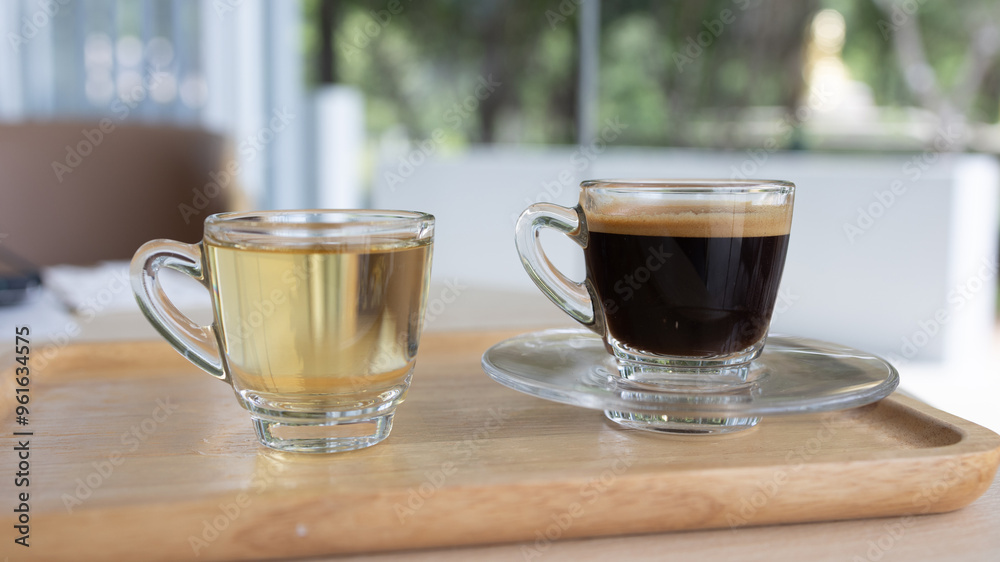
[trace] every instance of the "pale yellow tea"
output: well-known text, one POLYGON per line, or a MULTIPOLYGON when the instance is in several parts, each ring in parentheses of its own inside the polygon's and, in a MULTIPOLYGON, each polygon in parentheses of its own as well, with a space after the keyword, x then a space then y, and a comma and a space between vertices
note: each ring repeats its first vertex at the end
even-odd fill
POLYGON ((417 350, 429 279, 430 243, 409 241, 340 247, 278 248, 231 247, 205 243, 223 352, 236 388, 250 403, 305 410, 352 403, 359 407, 395 399, 405 393, 417 350))

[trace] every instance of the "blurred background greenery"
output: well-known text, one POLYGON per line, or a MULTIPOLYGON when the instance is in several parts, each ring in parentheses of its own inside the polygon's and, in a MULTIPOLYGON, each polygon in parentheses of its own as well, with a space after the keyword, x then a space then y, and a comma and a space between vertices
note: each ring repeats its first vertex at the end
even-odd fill
MULTIPOLYGON (((919 0, 884 2, 880 0, 709 0, 697 2, 655 2, 648 0, 607 1, 600 3, 598 122, 615 116, 630 124, 619 144, 732 148, 757 145, 773 137, 780 148, 913 150, 934 141, 938 128, 953 122, 966 129, 961 148, 1000 153, 1000 32, 1000 15, 993 0, 971 0, 960 4, 919 0)), ((449 144, 488 143, 568 143, 575 142, 578 80, 579 0, 486 0, 468 3, 457 0, 308 0, 304 6, 311 25, 304 36, 312 83, 333 82, 354 85, 365 94, 367 130, 375 140, 385 133, 418 140, 443 127, 449 144), (445 126, 450 108, 470 94, 481 76, 503 83, 456 127, 445 126), (333 57, 322 56, 324 30, 330 31, 333 57)))

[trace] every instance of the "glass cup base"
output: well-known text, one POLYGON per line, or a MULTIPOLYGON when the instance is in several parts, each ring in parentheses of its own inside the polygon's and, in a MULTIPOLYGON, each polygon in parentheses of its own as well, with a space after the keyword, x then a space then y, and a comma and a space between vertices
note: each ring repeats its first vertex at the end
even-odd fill
POLYGON ((363 418, 352 418, 344 421, 332 420, 319 424, 314 422, 302 423, 292 419, 280 421, 253 416, 252 421, 259 442, 269 448, 286 452, 329 453, 357 450, 375 445, 388 437, 392 427, 394 412, 363 418))
POLYGON ((664 434, 685 435, 713 435, 734 433, 749 429, 757 425, 762 418, 758 416, 723 418, 703 418, 624 412, 605 410, 605 415, 608 419, 622 426, 627 428, 664 434))
POLYGON ((668 367, 623 361, 619 359, 615 361, 618 370, 614 374, 625 387, 634 387, 638 390, 646 390, 689 393, 696 395, 703 393, 736 395, 746 392, 749 386, 763 375, 762 368, 751 363, 714 368, 688 368, 668 367))
MULTIPOLYGON (((688 403, 736 403, 751 400, 756 382, 763 374, 762 369, 752 364, 734 365, 713 369, 652 366, 616 360, 618 371, 610 376, 617 378, 619 387, 639 392, 656 393, 664 392, 686 394, 688 403)), ((638 430, 681 435, 707 435, 733 433, 754 427, 762 419, 757 416, 717 417, 683 416, 652 413, 625 412, 605 409, 606 418, 622 426, 638 430)))
MULTIPOLYGON (((764 337, 747 348, 731 354, 706 358, 657 356, 633 350, 609 336, 608 349, 614 357, 617 371, 612 373, 622 388, 651 393, 678 393, 686 395, 688 403, 735 403, 751 399, 756 380, 762 375, 762 370, 750 362, 760 356, 765 342, 764 337)), ((709 435, 739 432, 753 427, 762 419, 757 416, 715 417, 685 416, 604 410, 608 419, 624 427, 651 432, 681 435, 709 435)))
POLYGON ((403 383, 385 389, 374 396, 344 396, 334 399, 329 395, 291 397, 255 391, 237 392, 243 406, 250 412, 254 428, 260 443, 269 448, 286 452, 329 453, 348 451, 369 447, 386 439, 390 433, 396 408, 405 398, 411 374, 408 373, 403 383))
POLYGON ((737 385, 748 380, 750 363, 759 357, 766 343, 766 334, 747 347, 730 353, 701 357, 665 356, 633 349, 609 334, 605 346, 618 365, 618 373, 622 378, 645 384, 671 386, 726 386, 737 385))

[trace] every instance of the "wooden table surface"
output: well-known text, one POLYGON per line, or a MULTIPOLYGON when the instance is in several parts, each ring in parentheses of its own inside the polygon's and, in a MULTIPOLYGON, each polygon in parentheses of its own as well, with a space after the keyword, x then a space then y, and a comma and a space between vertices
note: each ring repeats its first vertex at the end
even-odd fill
MULTIPOLYGON (((402 552, 357 556, 326 558, 321 560, 381 562, 462 562, 469 560, 488 562, 541 560, 555 562, 580 562, 614 560, 646 561, 663 560, 697 560, 701 562, 793 562, 860 561, 883 562, 966 561, 995 562, 1000 559, 1000 477, 997 477, 986 493, 966 508, 949 513, 925 515, 914 518, 912 526, 903 527, 898 517, 696 531, 555 541, 539 556, 532 555, 531 544, 509 544, 481 547, 402 552)), ((1000 330, 998 330, 996 349, 1000 349, 1000 330)))
POLYGON ((882 562, 960 561, 995 562, 1000 559, 1000 477, 986 494, 966 508, 950 513, 915 517, 911 526, 904 526, 901 517, 718 530, 679 532, 637 536, 555 541, 538 556, 530 549, 533 545, 510 545, 333 558, 324 560, 383 562, 463 562, 469 560, 480 562, 542 560, 548 562, 571 562, 617 560, 641 561, 666 560, 696 560, 703 562, 863 561, 882 562))
MULTIPOLYGON (((966 508, 950 513, 919 516, 909 522, 897 517, 887 518, 700 531, 674 532, 648 535, 554 541, 539 549, 530 544, 506 544, 480 547, 440 549, 318 559, 325 560, 417 561, 514 560, 691 560, 747 560, 788 561, 807 560, 814 562, 829 560, 920 561, 929 560, 1000 561, 1000 477, 984 495, 966 508)), ((123 321, 120 317, 88 324, 85 340, 145 339, 149 335, 138 329, 148 327, 137 313, 123 321)), ((0 547, 0 561, 30 559, 0 547)), ((536 329, 542 325, 557 325, 556 318, 547 317, 524 330, 536 329)), ((451 326, 445 320, 437 321, 436 329, 468 328, 473 326, 451 326)), ((504 327, 515 328, 510 321, 504 327)))
POLYGON ((953 512, 918 516, 910 520, 896 517, 668 533, 553 541, 540 550, 535 544, 508 544, 480 547, 426 550, 343 557, 323 558, 330 561, 405 562, 524 561, 533 560, 579 562, 613 560, 648 561, 661 560, 697 560, 701 562, 730 562, 734 561, 789 562, 862 561, 879 562, 970 561, 995 562, 1000 560, 1000 477, 996 477, 984 495, 967 507, 953 512))
MULTIPOLYGON (((986 494, 964 509, 946 514, 911 517, 897 517, 812 524, 777 525, 694 532, 675 532, 638 536, 578 540, 542 538, 535 542, 468 548, 439 549, 353 557, 346 559, 365 560, 531 560, 536 559, 598 560, 627 558, 645 560, 680 559, 723 560, 996 560, 1000 554, 1000 536, 995 527, 1000 518, 1000 487, 994 482, 986 494)), ((473 364, 487 341, 496 341, 514 333, 467 332, 461 335, 436 335, 427 337, 425 354, 437 358, 435 371, 453 361, 464 370, 467 363, 473 364), (441 349, 450 347, 457 350, 450 359, 441 364, 441 349)), ((156 357, 155 364, 169 371, 172 391, 180 392, 178 385, 191 384, 224 398, 226 387, 201 374, 160 342, 155 344, 135 344, 124 347, 133 355, 156 357), (179 365, 198 378, 185 381, 177 378, 172 365, 179 365)), ((93 376, 113 378, 113 371, 123 371, 119 363, 131 365, 134 361, 113 344, 93 349, 103 351, 83 368, 72 372, 74 377, 88 380, 93 376)), ((243 435, 247 432, 238 408, 226 401, 235 411, 226 416, 226 427, 217 428, 223 434, 243 435)), ((130 479, 124 474, 101 489, 113 496, 130 479)), ((164 384, 148 372, 129 384, 164 384)), ((484 377, 476 377, 476 382, 485 385, 481 390, 502 390, 484 377)), ((58 428, 70 422, 64 420, 43 431, 51 441, 58 428)), ((532 402, 536 399, 503 390, 506 398, 532 402)), ((73 348, 61 354, 60 359, 64 363, 81 354, 73 348)), ((129 466, 143 468, 155 460, 137 457, 129 466)), ((427 372, 423 382, 426 387, 443 374, 427 372)), ((168 526, 191 518, 170 516, 161 522, 168 526)), ((33 558, 18 557, 21 553, 0 547, 0 554, 14 554, 14 560, 33 558)), ((397 441, 402 442, 408 429, 402 419, 397 441)), ((66 379, 59 389, 64 394, 71 391, 71 379, 66 379)), ((101 420, 80 420, 82 431, 101 420)), ((415 393, 409 414, 416 412, 419 400, 415 393)), ((185 490, 175 489, 173 500, 183 499, 185 490)), ((62 537, 81 546, 88 539, 62 537)), ((51 412, 41 420, 51 424, 57 413, 51 412)), ((134 531, 144 529, 156 536, 160 531, 143 525, 134 531)), ((873 511, 882 503, 869 496, 873 511)), ((161 456, 159 449, 149 449, 148 453, 154 457, 161 456)), ((43 470, 53 471, 58 467, 40 465, 43 470)), ((84 558, 95 553, 92 548, 84 551, 84 558)), ((84 530, 68 528, 64 531, 71 534, 84 530)), ((67 449, 58 447, 61 456, 68 454, 67 449)), ((392 452, 384 445, 378 452, 392 452)), ((127 383, 121 392, 131 392, 127 383)), ((44 377, 36 381, 48 386, 44 377)), ((63 555, 73 550, 61 548, 63 555)), ((61 378, 58 373, 44 376, 61 378)), ((47 526, 54 529, 58 526, 51 522, 47 526)), ((94 387, 99 396, 106 394, 94 387)), ((250 454, 257 450, 249 446, 250 454)), ((128 412, 118 411, 119 417, 128 412)), ((65 415, 72 415, 71 407, 65 415)))

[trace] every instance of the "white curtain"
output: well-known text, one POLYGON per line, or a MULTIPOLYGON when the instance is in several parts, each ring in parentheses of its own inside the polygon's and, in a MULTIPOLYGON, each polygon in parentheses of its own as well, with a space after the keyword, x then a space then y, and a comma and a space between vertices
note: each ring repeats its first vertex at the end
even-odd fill
POLYGON ((232 137, 242 187, 257 208, 284 208, 308 206, 313 200, 305 135, 309 133, 302 69, 301 40, 302 33, 301 6, 299 1, 228 0, 17 0, 0 2, 0 23, 6 44, 0 50, 0 119, 4 122, 65 119, 108 119, 203 127, 232 137))

